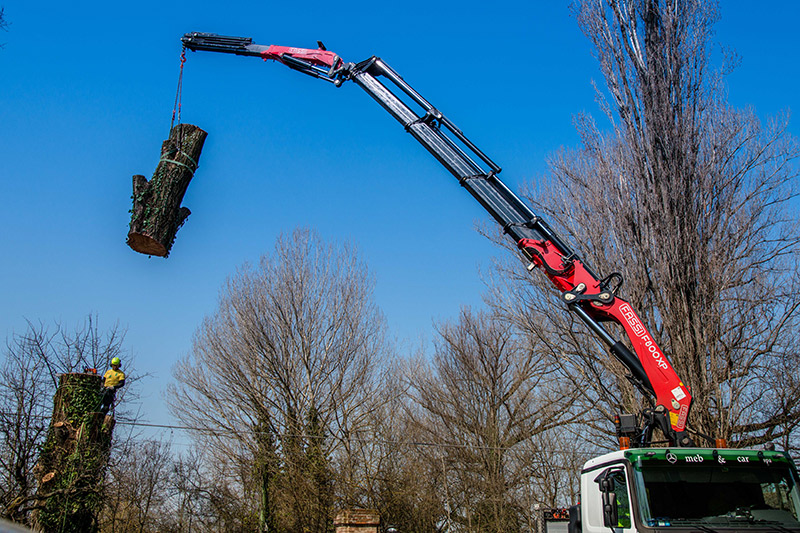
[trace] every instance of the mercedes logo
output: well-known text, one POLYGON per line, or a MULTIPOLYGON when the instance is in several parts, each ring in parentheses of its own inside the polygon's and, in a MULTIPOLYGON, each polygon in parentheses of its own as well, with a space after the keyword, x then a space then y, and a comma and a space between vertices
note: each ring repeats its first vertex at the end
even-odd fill
POLYGON ((676 455, 672 452, 668 452, 666 456, 667 461, 671 464, 675 464, 676 463, 678 459, 676 455))

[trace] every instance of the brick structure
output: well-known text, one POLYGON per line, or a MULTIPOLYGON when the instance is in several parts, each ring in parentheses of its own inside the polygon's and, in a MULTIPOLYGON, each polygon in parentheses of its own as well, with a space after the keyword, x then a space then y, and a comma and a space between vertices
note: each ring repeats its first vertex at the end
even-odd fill
POLYGON ((336 533, 378 533, 379 529, 380 519, 378 512, 374 510, 357 509, 339 511, 334 520, 334 524, 336 533))

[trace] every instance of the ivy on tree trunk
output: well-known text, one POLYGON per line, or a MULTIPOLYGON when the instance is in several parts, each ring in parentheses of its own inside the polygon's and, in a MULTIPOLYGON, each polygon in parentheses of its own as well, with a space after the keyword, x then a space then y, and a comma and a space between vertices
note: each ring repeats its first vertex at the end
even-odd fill
POLYGON ((102 377, 95 374, 70 373, 61 375, 55 396, 51 423, 34 472, 38 485, 33 521, 43 533, 55 532, 64 533, 90 533, 98 530, 97 517, 102 506, 101 491, 103 477, 111 444, 114 418, 100 413, 102 377))

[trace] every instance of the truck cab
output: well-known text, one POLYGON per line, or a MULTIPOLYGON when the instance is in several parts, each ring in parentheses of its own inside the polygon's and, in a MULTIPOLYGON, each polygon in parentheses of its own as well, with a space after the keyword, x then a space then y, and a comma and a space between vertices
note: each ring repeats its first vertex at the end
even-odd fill
POLYGON ((645 448, 617 451, 601 456, 586 463, 581 474, 581 504, 572 510, 570 533, 660 533, 682 531, 701 531, 706 533, 753 532, 800 532, 800 492, 796 467, 787 453, 755 450, 693 448, 645 448))

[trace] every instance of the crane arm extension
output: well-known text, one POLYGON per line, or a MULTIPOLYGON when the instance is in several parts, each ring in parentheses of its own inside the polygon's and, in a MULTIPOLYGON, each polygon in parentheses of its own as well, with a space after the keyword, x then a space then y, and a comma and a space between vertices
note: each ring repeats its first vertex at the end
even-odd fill
POLYGON ((193 51, 213 51, 248 56, 260 57, 264 60, 275 60, 285 64, 289 67, 317 78, 335 81, 336 77, 336 71, 344 64, 338 55, 324 49, 321 44, 319 49, 308 49, 271 45, 267 46, 254 44, 250 38, 223 36, 211 33, 192 32, 184 35, 182 42, 185 47, 193 51))
POLYGON ((690 394, 630 304, 615 294, 622 278, 617 274, 601 279, 562 241, 542 218, 538 216, 498 178, 501 168, 482 152, 445 116, 418 93, 381 59, 375 56, 356 64, 342 62, 339 56, 326 51, 255 45, 250 38, 226 37, 213 34, 189 33, 182 38, 185 48, 255 56, 281 61, 289 67, 339 85, 350 79, 373 98, 449 171, 501 226, 530 263, 529 269, 539 268, 561 292, 563 301, 607 346, 609 350, 630 372, 629 379, 644 393, 655 397, 657 411, 667 417, 670 428, 668 437, 673 445, 691 445, 685 430, 692 399, 690 394), (602 323, 613 320, 623 328, 634 352, 609 332, 602 323), (610 287, 615 278, 619 280, 616 287, 610 287))

